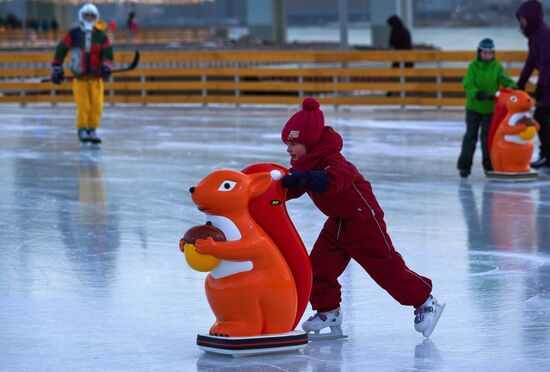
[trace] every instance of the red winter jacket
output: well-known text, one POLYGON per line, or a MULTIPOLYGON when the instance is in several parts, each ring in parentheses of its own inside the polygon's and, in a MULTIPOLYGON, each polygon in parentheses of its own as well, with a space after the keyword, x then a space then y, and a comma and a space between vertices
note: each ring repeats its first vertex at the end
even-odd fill
POLYGON ((287 196, 288 200, 296 198, 307 192, 317 207, 326 215, 331 218, 354 219, 363 217, 366 211, 383 217, 382 211, 372 191, 370 183, 363 177, 352 163, 348 162, 340 152, 343 146, 343 141, 340 135, 330 126, 324 126, 321 138, 314 148, 296 161, 291 161, 291 171, 297 170, 301 171, 320 170, 327 172, 329 180, 329 186, 326 192, 314 192, 301 188, 288 189, 287 196))
MULTIPOLYGON (((313 271, 313 285, 310 299, 313 309, 320 311, 327 311, 336 307, 341 303, 341 292, 337 279, 351 258, 358 262, 378 284, 400 303, 417 307, 424 303, 432 290, 432 284, 430 279, 419 275, 408 268, 400 255, 395 249, 387 232, 383 214, 373 193, 369 182, 365 180, 355 167, 340 154, 342 147, 342 139, 331 127, 324 127, 320 141, 312 150, 292 163, 292 170, 308 171, 313 170, 325 170, 328 174, 329 187, 326 192, 308 192, 316 206, 329 217, 325 223, 313 248, 310 255, 313 271)), ((302 195, 306 190, 289 188, 286 198, 293 198, 302 195)))

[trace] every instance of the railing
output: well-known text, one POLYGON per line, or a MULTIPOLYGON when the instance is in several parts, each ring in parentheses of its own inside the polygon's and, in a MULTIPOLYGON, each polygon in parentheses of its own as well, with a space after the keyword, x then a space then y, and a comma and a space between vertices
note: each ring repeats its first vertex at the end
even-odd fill
MULTIPOLYGON (((114 76, 105 85, 105 101, 110 103, 159 104, 194 103, 205 104, 299 104, 302 97, 310 95, 317 97, 323 104, 342 105, 376 105, 461 106, 465 104, 464 94, 461 81, 466 72, 467 66, 474 56, 472 52, 415 51, 177 51, 160 51, 156 52, 142 52, 141 62, 136 70, 114 76), (404 68, 406 62, 414 62, 414 68, 404 68), (399 68, 391 68, 392 62, 399 62, 399 68)), ((55 102, 72 102, 71 83, 58 86, 49 83, 40 83, 40 78, 49 76, 52 53, 0 53, 0 102, 22 103, 55 102)), ((525 51, 498 52, 498 57, 512 77, 517 76, 526 56, 525 51)), ((133 53, 116 54, 117 67, 122 67, 132 59, 133 53)), ((534 85, 528 84, 528 90, 534 89, 534 85)))
MULTIPOLYGON (((158 45, 170 43, 199 43, 214 40, 214 29, 206 27, 184 27, 180 28, 160 29, 143 29, 136 32, 124 28, 106 32, 115 46, 120 45, 136 44, 143 45, 158 45)), ((54 48, 61 38, 66 34, 68 30, 59 30, 55 33, 53 30, 43 31, 38 31, 31 29, 16 29, 14 30, 4 30, 0 31, 0 47, 8 48, 13 47, 26 48, 28 49, 50 47, 54 48)))

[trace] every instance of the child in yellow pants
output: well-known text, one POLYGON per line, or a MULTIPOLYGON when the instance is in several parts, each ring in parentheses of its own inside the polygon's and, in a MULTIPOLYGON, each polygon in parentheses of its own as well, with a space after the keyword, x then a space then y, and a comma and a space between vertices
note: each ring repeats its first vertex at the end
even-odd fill
POLYGON ((87 136, 89 137, 91 142, 101 142, 95 131, 99 126, 100 121, 103 110, 103 99, 104 95, 103 80, 100 78, 83 77, 85 78, 77 78, 73 80, 73 94, 77 109, 77 129, 81 140, 87 136))
POLYGON ((70 67, 74 76, 73 85, 73 94, 77 109, 77 125, 79 141, 84 142, 101 143, 101 139, 97 135, 96 130, 99 126, 103 109, 104 93, 103 81, 110 77, 113 58, 113 50, 105 31, 105 22, 99 20, 99 13, 95 5, 88 3, 79 10, 79 26, 72 29, 58 44, 52 64, 52 83, 61 84, 64 77, 63 62, 68 53, 70 53, 70 67))

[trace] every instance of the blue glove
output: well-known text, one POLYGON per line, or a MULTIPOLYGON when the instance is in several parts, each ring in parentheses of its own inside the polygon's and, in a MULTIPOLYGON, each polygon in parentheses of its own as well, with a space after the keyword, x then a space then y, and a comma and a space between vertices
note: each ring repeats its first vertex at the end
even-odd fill
POLYGON ((52 69, 51 80, 53 84, 59 85, 63 82, 64 78, 64 71, 62 66, 60 65, 52 65, 52 69))
POLYGON ((101 78, 104 80, 108 80, 111 75, 112 71, 111 66, 106 64, 102 64, 100 70, 101 78))
POLYGON ((324 171, 319 171, 313 170, 308 172, 296 171, 288 174, 283 178, 282 183, 283 188, 289 188, 304 187, 310 191, 317 192, 323 192, 327 191, 329 185, 328 178, 328 174, 324 171))

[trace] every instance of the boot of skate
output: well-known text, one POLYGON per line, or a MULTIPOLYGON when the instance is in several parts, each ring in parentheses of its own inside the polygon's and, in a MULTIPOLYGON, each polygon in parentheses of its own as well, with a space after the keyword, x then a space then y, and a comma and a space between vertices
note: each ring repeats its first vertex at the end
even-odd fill
POLYGON ((90 142, 90 139, 87 128, 79 128, 77 133, 79 138, 80 142, 84 143, 86 142, 90 142))
POLYGON ((437 302, 436 298, 430 295, 423 305, 417 308, 414 312, 415 317, 414 322, 415 330, 421 333, 426 337, 429 337, 435 328, 440 317, 444 309, 446 304, 441 304, 437 302))
POLYGON ((343 317, 341 309, 340 308, 326 312, 318 312, 302 324, 302 327, 304 331, 309 333, 309 340, 321 340, 341 338, 346 337, 343 333, 341 327, 343 317), (324 333, 320 332, 328 327, 330 332, 324 333))
POLYGON ((93 128, 89 129, 88 130, 89 141, 93 143, 98 144, 102 142, 100 138, 98 136, 95 129, 93 128))

